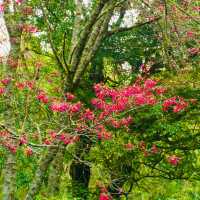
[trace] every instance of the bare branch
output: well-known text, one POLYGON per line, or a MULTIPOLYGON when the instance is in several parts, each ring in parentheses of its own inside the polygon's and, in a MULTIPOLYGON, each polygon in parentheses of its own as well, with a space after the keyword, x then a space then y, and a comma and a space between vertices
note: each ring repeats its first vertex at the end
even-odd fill
POLYGON ((124 27, 113 29, 113 30, 108 32, 107 35, 107 37, 109 37, 117 33, 130 31, 136 28, 143 26, 147 24, 150 24, 155 22, 161 19, 161 17, 158 17, 154 19, 146 22, 140 23, 138 23, 130 27, 124 27))

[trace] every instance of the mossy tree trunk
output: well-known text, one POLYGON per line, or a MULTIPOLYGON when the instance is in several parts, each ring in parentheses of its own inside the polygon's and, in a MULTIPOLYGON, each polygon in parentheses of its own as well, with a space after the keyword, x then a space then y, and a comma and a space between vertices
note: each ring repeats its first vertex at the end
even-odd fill
POLYGON ((3 196, 2 200, 14 200, 15 198, 16 179, 16 157, 15 153, 9 153, 6 160, 3 172, 4 179, 3 188, 3 196))
MULTIPOLYGON (((4 168, 3 171, 3 200, 14 200, 15 198, 16 183, 17 163, 17 156, 15 151, 11 152, 8 152, 7 155, 4 168)), ((9 13, 10 17, 8 20, 5 14, 5 18, 6 24, 9 34, 7 36, 7 40, 10 41, 10 37, 14 37, 16 38, 16 42, 11 45, 11 49, 9 53, 9 57, 15 60, 19 65, 20 53, 20 48, 22 40, 21 39, 22 32, 18 30, 18 24, 21 19, 16 19, 15 16, 16 13, 14 11, 11 13, 9 13)), ((12 97, 9 95, 6 95, 7 100, 6 107, 7 107, 4 116, 4 124, 9 127, 15 127, 16 120, 16 116, 13 112, 12 97)), ((14 77, 15 75, 16 69, 12 69, 6 62, 4 68, 3 72, 3 76, 9 76, 14 77)), ((12 82, 10 85, 6 87, 6 93, 9 94, 10 90, 12 86, 12 82)), ((11 142, 14 148, 18 145, 14 139, 11 142)), ((7 10, 6 10, 5 12, 11 12, 7 10)))
MULTIPOLYGON (((103 39, 106 35, 108 31, 108 25, 116 5, 120 6, 122 4, 127 0, 121 0, 117 1, 111 0, 99 0, 96 6, 93 10, 90 17, 87 21, 84 27, 80 30, 80 19, 76 20, 74 26, 75 29, 73 35, 70 53, 67 59, 67 63, 60 63, 61 59, 56 56, 59 65, 64 68, 69 67, 68 72, 65 79, 65 91, 69 91, 71 92, 75 91, 79 84, 82 78, 99 47, 103 39), (76 30, 78 29, 82 32, 76 30)), ((90 177, 90 168, 83 163, 77 162, 77 160, 74 160, 71 165, 70 173, 72 178, 72 184, 81 184, 87 191, 90 177), (77 177, 81 174, 88 174, 78 179, 77 177)), ((57 159, 56 152, 54 153, 55 157, 53 162, 52 162, 51 173, 57 174, 60 177, 60 173, 63 173, 58 169, 62 168, 63 162, 64 151, 58 154, 61 159, 57 159)), ((31 199, 29 194, 32 194, 32 200, 39 191, 42 181, 40 181, 36 171, 36 177, 33 181, 33 186, 37 181, 41 184, 35 189, 32 185, 29 190, 27 199, 31 199)), ((50 190, 58 192, 59 178, 54 179, 55 185, 54 183, 50 190)), ((40 166, 39 167, 40 180, 43 178, 45 173, 46 173, 47 167, 40 169, 42 167, 40 166)), ((49 156, 53 154, 49 151, 50 155, 46 154, 46 158, 48 161, 49 156)), ((81 7, 77 8, 77 12, 80 12, 81 7)), ((50 175, 49 181, 54 176, 50 175)), ((45 161, 45 156, 44 158, 40 165, 45 161)), ((77 0, 78 4, 81 2, 77 0)), ((73 196, 76 196, 75 192, 73 196)), ((51 164, 49 161, 48 164, 51 164)), ((80 15, 77 16, 80 17, 80 15)), ((80 141, 82 143, 84 142, 80 141)))

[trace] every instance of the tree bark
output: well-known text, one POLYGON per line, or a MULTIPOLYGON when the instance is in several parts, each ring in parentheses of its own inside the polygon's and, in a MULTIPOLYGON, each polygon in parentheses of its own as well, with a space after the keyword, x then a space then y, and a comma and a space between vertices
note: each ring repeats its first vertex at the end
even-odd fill
POLYGON ((86 136, 82 136, 80 139, 80 140, 76 145, 76 157, 80 159, 81 160, 74 159, 71 164, 70 167, 70 175, 72 179, 72 193, 74 198, 80 198, 84 200, 88 199, 89 190, 88 188, 90 179, 91 171, 90 166, 85 162, 84 157, 85 155, 89 153, 90 149, 91 149, 92 143, 86 136))
POLYGON ((42 185, 45 174, 50 164, 56 155, 58 151, 58 148, 54 148, 49 148, 49 150, 43 157, 40 162, 40 164, 37 170, 33 181, 26 196, 25 200, 33 200, 35 197, 39 192, 42 185))
POLYGON ((63 147, 59 147, 59 149, 55 157, 55 159, 53 159, 51 168, 48 179, 48 192, 49 196, 51 196, 55 195, 59 193, 60 183, 60 181, 64 166, 64 160, 65 148, 63 147))
MULTIPOLYGON (((3 172, 4 181, 3 184, 3 200, 14 200, 15 198, 16 180, 17 162, 16 153, 13 153, 9 152, 7 156, 3 172)), ((2 34, 4 34, 4 38, 5 40, 2 44, 6 49, 7 53, 6 51, 7 56, 16 56, 20 47, 21 40, 19 38, 18 43, 17 43, 11 47, 10 40, 10 34, 11 36, 16 33, 15 32, 14 30, 17 25, 17 21, 12 21, 12 25, 7 22, 8 21, 5 22, 3 14, 0 14, 0 20, 2 24, 1 23, 2 34)), ((11 73, 15 73, 15 72, 11 70, 7 64, 6 63, 7 59, 8 58, 4 59, 4 66, 3 75, 7 76, 10 75, 14 75, 11 73)), ((10 120, 14 118, 13 114, 12 109, 5 113, 5 122, 9 124, 10 120)), ((7 103, 6 103, 8 108, 12 108, 11 102, 12 102, 9 95, 7 95, 7 103)), ((6 92, 9 93, 9 92, 11 85, 6 88, 6 92)), ((15 141, 11 141, 15 147, 17 145, 15 141)), ((18 60, 18 56, 16 59, 18 60)))
POLYGON ((4 178, 3 189, 3 199, 1 200, 14 200, 15 198, 16 179, 16 155, 11 153, 9 153, 6 160, 5 167, 3 171, 4 178))
POLYGON ((104 70, 103 59, 104 58, 99 58, 101 59, 93 59, 92 62, 92 67, 90 71, 90 75, 89 76, 92 83, 92 85, 97 83, 104 82, 104 77, 105 79, 103 71, 104 70))

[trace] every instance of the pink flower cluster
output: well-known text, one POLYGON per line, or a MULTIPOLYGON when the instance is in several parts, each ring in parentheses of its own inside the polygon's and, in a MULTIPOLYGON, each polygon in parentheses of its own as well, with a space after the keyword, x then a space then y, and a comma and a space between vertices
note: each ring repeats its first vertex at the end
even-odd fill
POLYGON ((30 90, 32 90, 34 87, 34 83, 35 85, 34 81, 27 81, 23 82, 16 82, 15 85, 19 90, 24 90, 26 88, 30 90))
POLYGON ((0 14, 4 12, 4 5, 2 4, 0 4, 0 14))
POLYGON ((45 104, 49 103, 48 102, 48 97, 44 91, 40 91, 37 96, 37 99, 41 102, 45 104))
POLYGON ((86 109, 82 116, 83 119, 88 120, 94 120, 95 116, 95 114, 93 113, 94 112, 89 109, 86 109))
POLYGON ((97 187, 100 187, 100 193, 99 200, 112 200, 112 198, 109 194, 107 188, 104 186, 100 185, 97 187))
POLYGON ((121 112, 132 106, 137 105, 137 106, 148 105, 153 105, 156 103, 156 99, 154 94, 153 91, 154 91, 159 95, 163 94, 166 91, 162 88, 157 88, 155 87, 157 83, 156 81, 149 79, 147 79, 144 83, 139 85, 138 83, 124 88, 118 89, 111 89, 101 84, 95 84, 94 88, 97 98, 92 99, 91 103, 94 106, 98 109, 109 113, 116 112, 121 112))
POLYGON ((20 5, 23 1, 24 0, 15 0, 16 3, 20 5))
POLYGON ((188 103, 181 97, 174 97, 167 99, 164 101, 162 107, 163 105, 163 111, 167 111, 170 109, 168 108, 173 108, 173 112, 175 113, 179 112, 183 110, 187 107, 188 107, 188 103))
POLYGON ((112 199, 108 194, 102 193, 101 193, 99 197, 99 200, 111 200, 112 199))
POLYGON ((150 150, 147 149, 147 146, 145 142, 144 141, 140 141, 139 146, 138 144, 139 149, 143 152, 144 156, 146 157, 153 154, 158 154, 159 153, 159 149, 156 144, 153 144, 150 150))
POLYGON ((103 125, 99 125, 95 127, 96 135, 97 133, 97 138, 100 140, 108 140, 112 139, 112 135, 110 131, 109 133, 103 125))
POLYGON ((124 144, 124 147, 125 149, 130 151, 131 150, 134 148, 134 144, 133 144, 129 142, 130 143, 124 144))
POLYGON ((1 80, 1 83, 5 86, 6 86, 11 82, 11 78, 7 77, 9 78, 5 78, 1 80))
POLYGON ((45 139, 44 137, 43 144, 48 145, 50 145, 57 139, 63 142, 65 145, 72 144, 78 141, 79 140, 79 136, 77 135, 71 135, 67 133, 63 132, 60 134, 59 134, 55 131, 50 131, 49 133, 49 137, 48 135, 45 139))
POLYGON ((50 110, 52 110, 54 112, 66 112, 69 108, 70 107, 68 103, 64 102, 53 102, 50 106, 50 110))
POLYGON ((181 159, 181 158, 175 155, 170 156, 168 158, 168 162, 172 165, 177 166, 179 163, 181 159))
POLYGON ((79 139, 79 136, 74 136, 66 133, 62 133, 59 138, 65 145, 72 144, 78 141, 79 141, 80 137, 79 139))
POLYGON ((5 88, 1 87, 0 88, 0 95, 3 95, 5 92, 6 91, 5 88))
POLYGON ((19 29, 27 33, 37 33, 38 32, 38 28, 33 25, 27 24, 21 24, 23 25, 19 25, 19 29))
POLYGON ((67 102, 52 102, 50 106, 50 110, 52 110, 54 112, 66 112, 68 111, 70 113, 77 113, 81 110, 81 106, 82 106, 81 102, 76 102, 78 103, 71 104, 67 102))
POLYGON ((199 53, 200 49, 198 48, 192 47, 194 48, 189 48, 188 51, 189 54, 192 55, 197 55, 199 53))
POLYGON ((111 117, 110 118, 108 121, 109 125, 110 124, 115 128, 120 128, 126 126, 124 127, 128 127, 133 121, 132 117, 130 116, 126 117, 125 117, 121 119, 117 120, 111 117))
POLYGON ((193 6, 192 9, 194 11, 200 12, 200 6, 193 6))
POLYGON ((66 93, 65 96, 68 101, 71 101, 75 99, 75 96, 74 95, 70 93, 66 93))

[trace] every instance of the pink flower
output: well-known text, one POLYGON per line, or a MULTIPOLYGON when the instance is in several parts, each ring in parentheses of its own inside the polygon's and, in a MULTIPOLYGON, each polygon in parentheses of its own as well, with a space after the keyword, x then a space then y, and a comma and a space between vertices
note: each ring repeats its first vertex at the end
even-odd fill
POLYGON ((120 128, 121 126, 122 125, 120 121, 114 120, 116 119, 111 118, 110 122, 113 127, 116 128, 120 128))
POLYGON ((165 7, 163 4, 160 4, 158 8, 161 12, 163 12, 165 7))
POLYGON ((4 5, 2 4, 0 4, 0 14, 4 12, 4 5))
POLYGON ((89 109, 86 109, 83 115, 83 118, 87 120, 93 120, 95 117, 94 113, 89 109))
POLYGON ((0 87, 0 95, 3 95, 5 92, 5 88, 0 87))
POLYGON ((31 156, 33 154, 33 150, 29 147, 28 146, 25 150, 26 157, 27 156, 31 156))
POLYGON ((66 136, 63 132, 61 135, 60 133, 60 140, 63 141, 65 140, 66 136))
POLYGON ((181 158, 176 156, 177 155, 173 155, 168 157, 168 161, 170 164, 175 166, 180 162, 181 158))
POLYGON ((45 93, 46 92, 40 91, 38 95, 37 94, 37 99, 41 102, 45 104, 49 103, 48 102, 48 98, 45 93))
POLYGON ((150 105, 155 105, 157 101, 156 100, 153 96, 151 96, 147 98, 147 104, 150 105))
POLYGON ((100 200, 110 200, 110 198, 108 194, 102 193, 101 192, 99 199, 100 200))
POLYGON ((12 145, 9 145, 8 148, 11 152, 15 154, 17 151, 17 147, 12 145))
POLYGON ((147 100, 143 94, 138 94, 140 95, 136 95, 135 98, 135 104, 138 105, 143 105, 147 103, 147 100))
POLYGON ((31 91, 34 87, 34 83, 35 85, 34 81, 27 81, 25 82, 27 89, 28 87, 31 91))
POLYGON ((18 82, 15 84, 16 86, 19 90, 23 90, 26 86, 25 83, 19 82, 18 82))
POLYGON ((98 132, 97 135, 98 140, 100 140, 104 137, 103 136, 102 132, 98 132))
POLYGON ((121 125, 128 126, 133 122, 133 120, 131 116, 126 117, 128 118, 122 118, 121 121, 121 125))
POLYGON ((199 52, 199 48, 189 48, 188 50, 189 54, 193 55, 197 55, 199 52))
POLYGON ((194 32, 190 31, 189 31, 186 33, 187 37, 192 38, 194 36, 194 32))
POLYGON ((99 120, 102 120, 109 115, 109 112, 107 111, 103 111, 103 113, 102 111, 98 117, 99 120))
POLYGON ((193 6, 192 9, 194 11, 200 12, 200 6, 193 6))
POLYGON ((64 102, 59 103, 57 102, 53 102, 50 107, 50 109, 54 112, 66 112, 70 107, 68 103, 64 102))
POLYGON ((24 134, 21 138, 20 136, 19 143, 20 145, 27 144, 28 143, 27 139, 25 135, 24 134))
POLYGON ((82 105, 81 102, 79 102, 70 106, 70 110, 72 113, 76 113, 80 111, 82 105))
POLYGON ((155 91, 157 95, 161 95, 165 93, 166 92, 166 88, 161 87, 157 87, 156 89, 155 87, 155 91))
POLYGON ((51 143, 51 141, 47 138, 46 138, 43 143, 47 145, 50 145, 51 143))
POLYGON ((105 131, 104 133, 103 131, 103 139, 106 140, 111 140, 112 138, 112 134, 109 132, 105 131))
POLYGON ((11 79, 9 78, 4 78, 6 79, 2 79, 1 82, 2 84, 6 86, 7 85, 11 82, 11 79))
POLYGON ((33 26, 34 25, 24 24, 22 27, 23 31, 29 33, 34 33, 38 32, 38 31, 37 27, 33 26))
POLYGON ((143 93, 142 92, 142 88, 140 86, 134 85, 132 86, 130 86, 124 89, 121 93, 122 96, 129 97, 143 93))
POLYGON ((170 106, 175 105, 177 104, 176 97, 172 97, 170 98, 165 100, 162 105, 163 106, 163 110, 166 111, 168 110, 170 106))
POLYGON ((179 112, 185 109, 188 105, 188 103, 184 101, 180 101, 182 102, 176 103, 178 104, 174 106, 173 111, 175 113, 179 112))
POLYGON ((16 0, 14 1, 18 4, 20 4, 24 1, 22 0, 16 0))
POLYGON ((66 138, 63 142, 66 146, 67 145, 71 143, 71 139, 70 138, 66 138))
POLYGON ((156 145, 154 143, 152 147, 151 146, 151 151, 153 154, 157 154, 158 153, 158 149, 156 145))
POLYGON ((103 85, 100 83, 96 84, 95 83, 94 87, 93 87, 96 94, 103 90, 103 85))
POLYGON ((129 142, 130 143, 124 144, 124 147, 125 149, 130 151, 131 150, 135 147, 134 146, 133 144, 129 142))
POLYGON ((51 138, 54 139, 56 138, 57 134, 56 132, 52 131, 49 133, 51 138))
POLYGON ((146 89, 152 89, 157 83, 158 82, 150 79, 147 79, 144 83, 145 90, 146 89))
POLYGON ((75 97, 74 95, 70 93, 66 93, 65 95, 68 101, 72 101, 75 97))
POLYGON ((176 113, 181 111, 185 109, 188 105, 188 103, 184 101, 184 99, 180 97, 173 97, 171 98, 170 98, 164 101, 163 104, 163 110, 166 111, 172 106, 173 106, 173 112, 176 113))

